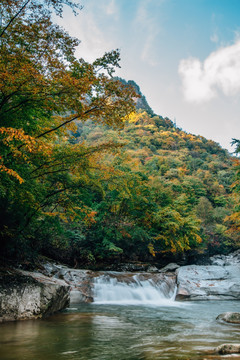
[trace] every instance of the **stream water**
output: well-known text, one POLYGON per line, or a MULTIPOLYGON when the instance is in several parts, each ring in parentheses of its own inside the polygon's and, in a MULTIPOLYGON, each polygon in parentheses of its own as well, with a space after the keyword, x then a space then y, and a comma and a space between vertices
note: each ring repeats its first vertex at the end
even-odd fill
MULTIPOLYGON (((222 343, 240 343, 240 326, 221 323, 215 320, 218 314, 228 311, 240 311, 240 303, 235 301, 176 302, 173 300, 174 294, 166 294, 164 288, 158 287, 150 281, 142 282, 138 280, 129 284, 124 284, 112 279, 99 278, 95 280, 94 295, 95 302, 90 304, 75 304, 62 312, 42 320, 13 322, 0 324, 0 360, 7 360, 131 360, 182 359, 187 360, 222 359, 221 356, 211 354, 211 350, 222 343)), ((234 359, 240 359, 237 355, 234 359)))

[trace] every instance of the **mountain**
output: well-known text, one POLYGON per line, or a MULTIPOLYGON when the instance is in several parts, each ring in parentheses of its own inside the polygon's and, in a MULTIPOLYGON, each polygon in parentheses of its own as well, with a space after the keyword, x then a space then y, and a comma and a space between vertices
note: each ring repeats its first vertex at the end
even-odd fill
POLYGON ((124 83, 134 85, 140 97, 138 104, 138 110, 126 119, 124 129, 114 130, 106 126, 97 125, 91 121, 79 124, 77 132, 71 140, 75 143, 83 143, 88 146, 99 147, 109 143, 109 151, 97 158, 97 167, 104 172, 103 178, 97 177, 97 187, 93 191, 89 205, 94 213, 94 222, 85 237, 82 246, 97 261, 155 260, 160 262, 166 256, 171 260, 183 254, 204 253, 211 255, 220 252, 224 253, 237 248, 239 241, 239 237, 230 233, 228 219, 233 210, 233 201, 231 191, 231 185, 233 181, 232 158, 229 153, 216 143, 203 137, 187 133, 176 127, 171 120, 154 114, 142 95, 139 88, 133 81, 124 83))
POLYGON ((136 109, 139 110, 144 110, 150 115, 154 115, 154 113, 150 106, 149 105, 145 97, 141 92, 140 87, 132 80, 127 81, 119 77, 115 77, 115 79, 121 81, 121 83, 127 86, 132 86, 139 97, 137 98, 136 99, 136 109))

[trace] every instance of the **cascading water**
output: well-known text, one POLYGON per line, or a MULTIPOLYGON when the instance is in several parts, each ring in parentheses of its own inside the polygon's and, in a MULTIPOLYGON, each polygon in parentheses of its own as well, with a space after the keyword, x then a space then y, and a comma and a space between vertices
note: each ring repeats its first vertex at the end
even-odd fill
POLYGON ((144 305, 167 306, 175 305, 174 301, 176 293, 176 286, 172 279, 167 279, 159 281, 154 280, 148 277, 146 278, 141 274, 129 275, 123 279, 108 273, 100 276, 94 279, 93 294, 94 304, 106 304, 129 305, 144 305))

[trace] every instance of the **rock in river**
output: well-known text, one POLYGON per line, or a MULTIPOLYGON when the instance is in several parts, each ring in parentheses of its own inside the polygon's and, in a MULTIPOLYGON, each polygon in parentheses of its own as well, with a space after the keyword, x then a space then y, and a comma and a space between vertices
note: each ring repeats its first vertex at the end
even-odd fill
POLYGON ((220 320, 228 323, 239 324, 240 324, 240 313, 236 312, 228 312, 221 314, 217 316, 217 320, 220 320))
POLYGON ((219 355, 235 354, 239 354, 240 352, 240 344, 222 344, 215 349, 216 353, 221 354, 219 355))
POLYGON ((0 275, 0 322, 38 318, 49 315, 68 306, 69 300, 69 286, 63 281, 57 279, 53 280, 41 274, 22 271, 21 272, 15 271, 9 271, 0 275))

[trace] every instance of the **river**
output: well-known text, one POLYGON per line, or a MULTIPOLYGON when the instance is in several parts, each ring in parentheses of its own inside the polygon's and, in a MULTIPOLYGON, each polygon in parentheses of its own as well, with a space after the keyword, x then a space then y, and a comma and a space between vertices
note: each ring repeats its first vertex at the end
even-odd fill
MULTIPOLYGON (((150 360, 163 359, 174 360, 181 359, 185 360, 222 359, 222 357, 211 353, 212 348, 224 343, 239 343, 240 329, 239 325, 226 324, 216 321, 216 317, 221 313, 229 311, 240 311, 240 301, 204 301, 180 302, 174 301, 175 292, 173 287, 164 283, 158 284, 153 282, 151 278, 143 279, 138 275, 134 275, 129 281, 129 277, 123 281, 108 275, 97 277, 95 281, 93 294, 94 302, 89 304, 72 303, 70 307, 62 312, 41 320, 33 320, 13 322, 0 324, 0 360, 150 360)), ((233 358, 240 359, 240 355, 233 358)))

